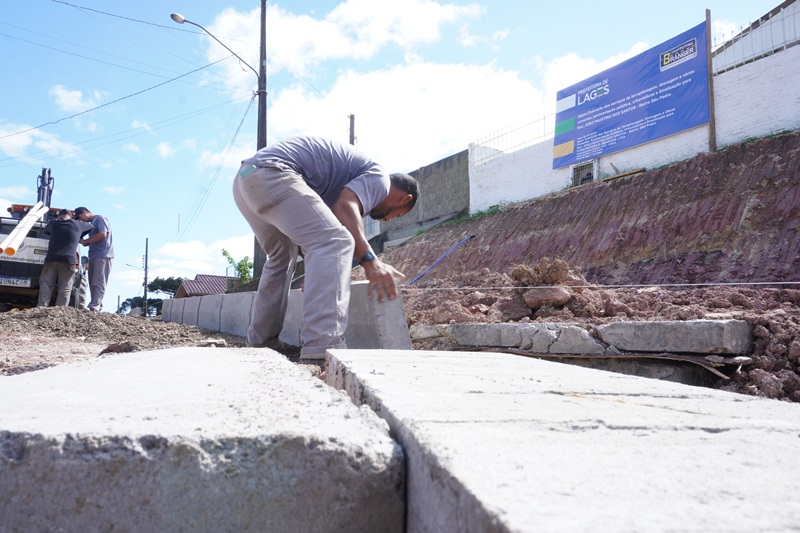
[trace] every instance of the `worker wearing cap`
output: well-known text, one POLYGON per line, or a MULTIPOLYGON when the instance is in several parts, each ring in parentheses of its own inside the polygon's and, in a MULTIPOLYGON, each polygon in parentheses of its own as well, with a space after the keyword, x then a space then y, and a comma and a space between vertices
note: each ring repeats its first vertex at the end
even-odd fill
POLYGON ((368 294, 393 299, 398 293, 394 277, 402 277, 401 273, 375 256, 365 236, 362 217, 368 214, 374 219, 387 220, 407 214, 414 207, 418 194, 418 184, 414 178, 405 174, 389 174, 378 164, 351 145, 314 137, 294 137, 265 148, 243 162, 233 184, 233 195, 238 208, 248 222, 267 257, 259 283, 247 337, 248 345, 282 349, 278 336, 282 329, 298 245, 304 253, 303 327, 301 333, 300 362, 319 363, 324 361, 326 349, 345 348, 344 335, 347 327, 350 292, 350 274, 353 258, 360 260, 370 283, 368 294))
POLYGON ((68 305, 76 270, 78 263, 78 256, 77 252, 79 239, 93 228, 90 223, 71 218, 69 210, 63 209, 58 212, 56 217, 48 222, 44 231, 50 234, 48 249, 43 268, 39 278, 40 287, 37 307, 48 307, 51 302, 54 289, 58 288, 55 302, 55 306, 64 306, 68 305))
POLYGON ((85 207, 79 207, 74 210, 74 216, 80 220, 91 223, 91 230, 87 238, 80 240, 80 244, 88 247, 88 270, 89 286, 91 299, 87 308, 92 311, 97 312, 102 310, 104 296, 114 257, 112 234, 108 218, 102 215, 94 214, 85 207))

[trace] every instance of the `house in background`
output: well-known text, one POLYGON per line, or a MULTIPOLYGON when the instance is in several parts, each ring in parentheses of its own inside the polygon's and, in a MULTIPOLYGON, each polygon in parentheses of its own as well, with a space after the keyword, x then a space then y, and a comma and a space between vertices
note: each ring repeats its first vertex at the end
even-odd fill
POLYGON ((183 279, 175 293, 174 298, 182 298, 215 294, 224 294, 233 284, 239 278, 214 275, 209 275, 197 274, 194 280, 183 279))

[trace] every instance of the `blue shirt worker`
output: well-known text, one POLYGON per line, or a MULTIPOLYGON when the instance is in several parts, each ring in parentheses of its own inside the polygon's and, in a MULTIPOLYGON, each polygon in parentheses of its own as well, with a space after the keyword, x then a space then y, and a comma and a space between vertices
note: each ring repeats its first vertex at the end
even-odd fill
POLYGON ((415 205, 419 193, 417 181, 406 173, 389 174, 377 163, 349 144, 308 136, 289 138, 260 150, 251 158, 244 160, 233 182, 233 196, 238 208, 251 227, 259 244, 268 257, 260 278, 247 337, 248 345, 280 350, 284 348, 278 338, 283 325, 298 246, 302 249, 305 268, 300 363, 322 363, 328 348, 346 348, 344 336, 347 327, 350 292, 350 273, 353 257, 359 259, 369 280, 368 297, 395 299, 397 295, 396 278, 404 275, 375 256, 366 238, 362 217, 368 214, 374 219, 386 221, 407 214, 415 205))
POLYGON ((90 295, 90 301, 88 307, 90 311, 98 312, 102 310, 104 296, 114 257, 112 233, 108 218, 102 215, 95 215, 85 207, 79 207, 74 210, 74 215, 77 219, 91 223, 91 230, 87 238, 81 240, 80 244, 88 247, 88 272, 90 295))
POLYGON ((48 307, 52 301, 53 291, 57 288, 55 306, 64 306, 68 305, 78 263, 78 243, 82 235, 90 231, 92 227, 90 223, 70 218, 69 210, 63 209, 58 212, 56 217, 48 222, 44 231, 50 234, 48 250, 39 279, 40 286, 37 307, 48 307))

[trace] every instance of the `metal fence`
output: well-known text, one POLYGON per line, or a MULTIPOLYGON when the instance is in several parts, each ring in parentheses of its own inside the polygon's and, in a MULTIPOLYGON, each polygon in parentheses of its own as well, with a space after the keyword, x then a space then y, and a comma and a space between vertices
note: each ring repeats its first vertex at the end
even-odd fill
POLYGON ((738 34, 722 39, 718 46, 715 42, 712 48, 712 72, 716 75, 768 56, 800 43, 800 5, 794 0, 788 0, 745 28, 741 29, 738 34))
POLYGON ((536 144, 554 136, 555 122, 555 113, 517 124, 495 132, 477 140, 474 144, 476 149, 471 150, 472 154, 471 164, 479 164, 486 163, 501 156, 536 144))

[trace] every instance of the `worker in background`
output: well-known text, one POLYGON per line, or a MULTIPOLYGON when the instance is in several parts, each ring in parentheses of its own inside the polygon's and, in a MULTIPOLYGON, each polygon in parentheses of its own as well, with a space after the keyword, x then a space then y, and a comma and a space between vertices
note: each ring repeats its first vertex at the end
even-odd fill
POLYGON ((305 275, 300 363, 322 363, 329 348, 346 348, 344 336, 347 327, 350 292, 350 273, 353 257, 360 261, 369 282, 368 295, 381 301, 397 297, 395 278, 404 275, 375 256, 365 236, 362 217, 368 214, 374 219, 386 221, 407 214, 415 204, 419 193, 417 181, 407 174, 388 174, 382 167, 351 145, 315 137, 294 137, 265 148, 243 162, 233 182, 233 195, 238 208, 248 222, 267 257, 260 279, 247 338, 248 345, 286 351, 278 339, 283 323, 299 245, 304 254, 305 275))
POLYGON ((77 267, 79 262, 77 253, 78 243, 82 235, 90 231, 92 227, 90 223, 71 218, 69 210, 63 209, 58 212, 56 217, 48 222, 44 231, 50 234, 48 249, 43 268, 39 278, 40 287, 37 307, 48 307, 52 301, 53 291, 57 288, 55 306, 68 306, 77 267))
POLYGON ((93 214, 85 207, 79 207, 74 210, 74 216, 80 220, 91 223, 91 230, 87 238, 81 240, 80 245, 88 246, 89 268, 88 278, 91 299, 87 308, 91 311, 98 312, 102 310, 103 300, 114 257, 112 233, 107 216, 93 214))

